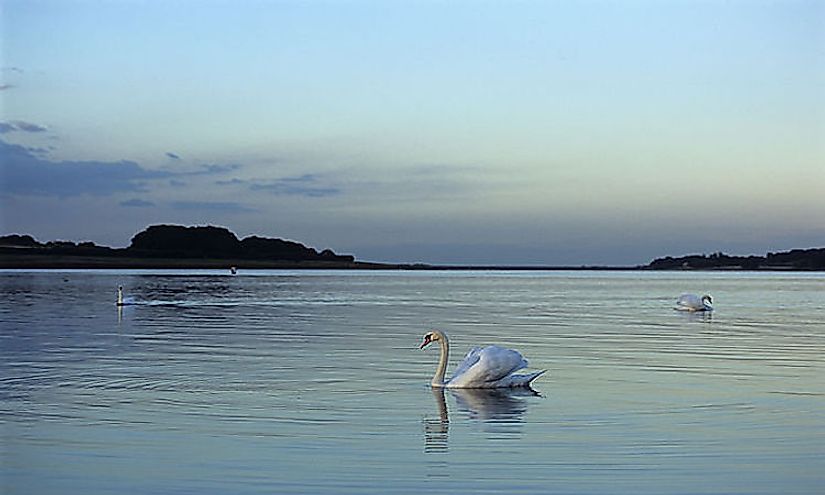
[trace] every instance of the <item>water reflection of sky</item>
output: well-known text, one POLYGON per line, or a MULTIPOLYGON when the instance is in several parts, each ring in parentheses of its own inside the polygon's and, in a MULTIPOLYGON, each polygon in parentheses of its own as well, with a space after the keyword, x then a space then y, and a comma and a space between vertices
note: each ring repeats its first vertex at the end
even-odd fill
POLYGON ((587 273, 342 273, 208 275, 73 271, 3 273, 0 282, 0 409, 4 449, 0 472, 7 493, 241 493, 590 493, 673 494, 701 479, 697 493, 820 493, 823 482, 825 337, 822 275, 587 273), (422 333, 431 327, 446 330, 457 348, 500 343, 523 352, 533 368, 549 370, 534 385, 551 400, 512 390, 446 390, 430 393, 433 360, 417 350, 422 333), (718 304, 712 315, 685 315, 671 310, 676 294, 707 289, 718 304), (151 303, 116 308, 116 286, 123 285, 126 296, 151 303))

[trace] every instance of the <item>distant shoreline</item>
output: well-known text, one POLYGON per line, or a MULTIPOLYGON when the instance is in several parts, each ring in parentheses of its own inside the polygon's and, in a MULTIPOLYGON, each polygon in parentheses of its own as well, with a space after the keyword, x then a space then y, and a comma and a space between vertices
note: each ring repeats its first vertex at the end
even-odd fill
POLYGON ((423 270, 450 271, 568 271, 572 270, 587 271, 621 271, 642 270, 642 267, 574 266, 476 265, 435 265, 419 263, 386 263, 362 261, 349 262, 304 260, 295 261, 203 258, 152 258, 106 257, 22 253, 18 254, 5 250, 0 255, 0 269, 224 269, 229 270, 232 266, 239 270, 270 269, 310 269, 359 270, 402 270, 406 271, 423 270))
POLYGON ((393 265, 355 261, 351 262, 325 261, 284 261, 186 258, 147 258, 105 257, 35 254, 12 254, 2 253, 0 257, 0 268, 5 269, 224 269, 229 270, 231 266, 240 269, 380 269, 393 268, 393 265))
POLYGON ((730 267, 682 268, 652 268, 648 265, 638 266, 570 266, 494 265, 434 265, 417 263, 413 264, 399 264, 359 261, 347 262, 325 261, 279 261, 236 259, 153 258, 123 258, 37 254, 17 254, 1 253, 0 258, 0 269, 113 269, 204 269, 229 270, 231 266, 241 270, 280 269, 291 270, 381 270, 417 271, 421 270, 442 271, 621 271, 670 272, 724 272, 728 271, 747 272, 820 272, 824 269, 798 268, 788 266, 770 266, 754 268, 730 267))
POLYGON ((203 226, 153 225, 135 235, 128 248, 113 248, 97 245, 92 242, 52 241, 42 244, 29 235, 12 234, 0 237, 0 269, 227 269, 245 269, 426 270, 457 271, 679 271, 825 272, 825 248, 795 249, 789 251, 746 256, 728 255, 721 252, 658 258, 645 265, 627 266, 586 265, 570 266, 546 265, 441 265, 421 263, 388 263, 357 260, 354 255, 340 255, 327 248, 320 252, 295 241, 249 236, 241 240, 225 227, 203 226))

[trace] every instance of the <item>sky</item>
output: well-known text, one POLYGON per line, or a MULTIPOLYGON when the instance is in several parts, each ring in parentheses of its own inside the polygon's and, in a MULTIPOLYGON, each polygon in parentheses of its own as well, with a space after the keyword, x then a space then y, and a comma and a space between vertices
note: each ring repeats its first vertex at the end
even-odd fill
POLYGON ((434 1, 0 0, 0 234, 27 233, 40 240, 87 240, 114 247, 128 246, 132 235, 153 224, 220 225, 238 234, 285 238, 371 261, 468 264, 569 265, 637 265, 661 256, 700 253, 761 254, 795 248, 825 247, 825 1, 434 1))

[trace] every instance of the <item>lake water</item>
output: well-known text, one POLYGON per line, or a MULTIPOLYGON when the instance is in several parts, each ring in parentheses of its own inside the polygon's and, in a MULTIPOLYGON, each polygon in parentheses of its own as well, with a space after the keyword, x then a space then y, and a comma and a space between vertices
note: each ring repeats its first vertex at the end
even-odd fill
POLYGON ((0 276, 0 490, 3 494, 288 494, 487 493, 638 494, 825 494, 825 274, 749 273, 546 272, 413 272, 241 271, 237 276, 215 271, 1 271, 0 276), (538 394, 497 391, 433 392, 428 386, 438 358, 438 348, 418 350, 423 334, 434 327, 449 333, 453 350, 449 372, 470 346, 495 343, 519 349, 536 369, 549 370, 533 384, 538 394), (712 293, 717 310, 710 314, 683 314, 672 309, 676 296, 683 292, 712 293), (137 304, 118 309, 114 304, 118 284, 137 304))

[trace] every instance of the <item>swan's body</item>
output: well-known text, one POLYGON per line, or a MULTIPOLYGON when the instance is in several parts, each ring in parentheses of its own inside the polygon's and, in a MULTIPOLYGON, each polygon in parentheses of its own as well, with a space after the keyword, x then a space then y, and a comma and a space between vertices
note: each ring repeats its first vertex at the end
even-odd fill
POLYGON ((496 388, 529 387, 531 382, 547 370, 527 374, 513 374, 529 365, 527 361, 518 351, 497 346, 477 347, 472 348, 458 366, 450 379, 445 381, 445 377, 449 354, 449 343, 445 333, 435 330, 426 334, 420 348, 424 348, 432 342, 438 342, 440 346, 440 359, 431 383, 432 387, 463 388, 496 388))
POLYGON ((677 300, 675 309, 681 311, 689 311, 693 312, 698 311, 713 311, 712 303, 712 299, 710 295, 705 295, 700 298, 700 297, 694 294, 682 294, 677 300))

